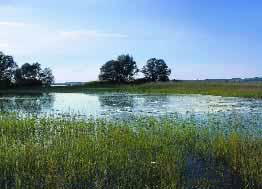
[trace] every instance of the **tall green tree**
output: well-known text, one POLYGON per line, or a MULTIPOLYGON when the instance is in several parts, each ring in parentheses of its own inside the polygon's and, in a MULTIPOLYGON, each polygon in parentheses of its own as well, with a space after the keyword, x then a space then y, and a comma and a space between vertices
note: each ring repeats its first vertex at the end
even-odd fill
POLYGON ((54 77, 51 69, 50 68, 46 68, 41 72, 40 76, 42 83, 42 85, 49 86, 54 83, 54 77))
POLYGON ((163 59, 160 59, 152 58, 150 59, 149 59, 144 67, 143 67, 141 72, 144 74, 146 80, 153 81, 168 81, 171 73, 171 69, 169 69, 167 65, 163 59))
POLYGON ((128 55, 122 55, 118 56, 117 60, 111 60, 105 63, 100 69, 99 81, 100 80, 104 80, 118 82, 123 82, 130 81, 134 79, 134 76, 138 71, 137 65, 132 56, 128 55))
POLYGON ((17 65, 14 60, 12 56, 6 55, 4 53, 0 52, 0 87, 2 88, 11 86, 12 82, 13 82, 14 78, 15 71, 17 67, 17 65))
POLYGON ((41 69, 41 65, 37 62, 32 64, 26 63, 21 66, 21 74, 23 79, 28 80, 40 80, 41 69))
POLYGON ((16 74, 16 84, 20 86, 37 86, 44 85, 48 86, 52 84, 54 81, 54 77, 50 68, 45 68, 43 71, 40 64, 38 63, 28 64, 30 63, 26 63, 22 65, 20 69, 17 69, 16 74))

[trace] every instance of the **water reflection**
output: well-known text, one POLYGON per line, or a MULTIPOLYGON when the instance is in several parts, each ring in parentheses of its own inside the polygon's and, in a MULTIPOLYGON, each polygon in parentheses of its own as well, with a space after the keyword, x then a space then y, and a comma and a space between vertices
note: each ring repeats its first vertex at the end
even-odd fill
POLYGON ((116 94, 114 95, 99 95, 98 99, 102 107, 108 106, 110 107, 127 108, 133 108, 134 106, 134 96, 126 94, 116 94))
POLYGON ((139 98, 138 99, 138 103, 139 101, 137 108, 140 112, 145 112, 143 113, 149 114, 154 116, 155 115, 160 115, 167 114, 169 111, 170 97, 164 95, 158 96, 153 96, 147 95, 149 96, 142 96, 139 98))
MULTIPOLYGON (((40 115, 54 115, 69 114, 73 113, 85 118, 91 115, 98 117, 103 117, 113 119, 128 119, 139 116, 155 116, 153 117, 179 115, 180 117, 187 118, 191 118, 192 116, 196 119, 203 122, 209 122, 210 115, 215 115, 223 121, 230 122, 224 118, 225 116, 232 117, 231 115, 240 114, 245 118, 243 123, 257 122, 262 113, 262 100, 225 97, 194 95, 143 95, 114 93, 96 94, 74 93, 53 93, 49 94, 36 94, 14 95, 4 95, 0 96, 0 111, 6 111, 27 113, 31 113, 40 115)), ((261 120, 258 126, 262 128, 261 120)))
POLYGON ((53 106, 55 99, 53 95, 45 93, 38 93, 36 94, 29 94, 31 95, 26 94, 12 95, 5 96, 1 95, 0 98, 0 111, 3 112, 14 111, 18 113, 26 113, 39 114, 41 113, 50 111, 53 107, 53 106))

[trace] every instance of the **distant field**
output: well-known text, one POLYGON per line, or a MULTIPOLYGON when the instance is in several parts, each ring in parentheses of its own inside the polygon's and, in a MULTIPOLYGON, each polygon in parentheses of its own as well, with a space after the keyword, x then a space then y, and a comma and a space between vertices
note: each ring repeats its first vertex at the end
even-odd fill
POLYGON ((83 86, 56 86, 48 88, 28 88, 16 89, 0 90, 0 93, 19 93, 30 92, 34 93, 43 92, 124 92, 135 93, 158 94, 194 94, 215 95, 222 96, 243 97, 262 98, 262 83, 241 83, 209 82, 205 82, 194 82, 167 82, 136 84, 132 83, 128 84, 114 84, 106 82, 90 82, 83 86))
POLYGON ((219 83, 199 82, 170 82, 166 83, 150 83, 137 86, 134 86, 132 90, 132 88, 129 90, 139 91, 147 93, 155 93, 176 94, 198 94, 211 95, 226 96, 243 97, 247 97, 262 98, 262 83, 219 83))

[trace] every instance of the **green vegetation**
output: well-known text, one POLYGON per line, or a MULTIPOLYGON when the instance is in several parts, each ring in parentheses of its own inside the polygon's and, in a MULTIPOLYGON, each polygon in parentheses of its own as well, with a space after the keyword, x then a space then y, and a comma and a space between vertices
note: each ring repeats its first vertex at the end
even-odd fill
POLYGON ((123 84, 116 84, 108 82, 90 82, 83 86, 73 86, 71 87, 67 86, 61 87, 57 86, 44 88, 20 88, 12 89, 0 90, 0 93, 31 93, 54 92, 81 92, 85 93, 96 92, 124 92, 133 93, 156 94, 192 94, 215 95, 220 96, 239 97, 262 98, 262 83, 226 83, 200 82, 177 82, 171 81, 169 82, 164 82, 148 83, 140 84, 135 82, 123 84))
POLYGON ((185 82, 187 81, 180 82, 168 81, 171 72, 164 60, 153 58, 149 59, 141 71, 145 77, 141 79, 134 80, 134 77, 139 70, 132 56, 128 55, 122 55, 118 56, 117 60, 112 60, 105 63, 101 68, 99 78, 101 81, 87 83, 83 86, 63 87, 49 87, 54 81, 54 77, 51 69, 48 68, 42 69, 39 63, 30 64, 26 63, 19 68, 17 66, 12 56, 6 55, 0 52, 0 89, 0 93, 22 93, 61 92, 126 92, 135 93, 158 94, 194 94, 215 95, 222 96, 243 97, 262 98, 262 83, 246 82, 235 83, 199 81, 185 82))
POLYGON ((126 55, 122 55, 118 56, 117 60, 111 60, 105 63, 100 69, 99 79, 103 81, 111 81, 120 83, 121 82, 131 81, 134 80, 134 75, 139 71, 137 67, 136 62, 134 61, 132 56, 126 55))
MULTIPOLYGON (((102 81, 108 81, 117 83, 134 81, 134 76, 140 71, 137 67, 136 63, 133 58, 133 57, 127 54, 128 55, 122 55, 118 56, 117 60, 111 60, 105 63, 100 69, 99 80, 102 81)), ((146 81, 144 82, 157 81, 169 81, 169 77, 171 73, 171 69, 169 69, 167 65, 163 59, 150 58, 140 72, 144 74, 144 78, 140 79, 146 81)))
POLYGON ((30 63, 26 63, 16 70, 15 77, 15 82, 16 86, 50 86, 54 81, 54 77, 52 73, 52 70, 49 68, 42 69, 40 64, 38 63, 28 64, 30 63))
POLYGON ((12 81, 14 78, 15 71, 17 66, 12 56, 5 55, 4 53, 0 52, 0 88, 6 88, 11 86, 12 81))
POLYGON ((148 81, 167 81, 169 80, 169 76, 171 73, 171 69, 169 69, 164 60, 160 59, 152 58, 148 60, 146 64, 143 68, 141 72, 145 75, 145 79, 148 81))
POLYGON ((148 83, 140 85, 137 85, 131 86, 127 88, 129 92, 141 92, 145 93, 164 94, 196 94, 211 95, 224 96, 239 97, 243 97, 262 98, 262 83, 218 83, 195 81, 197 82, 174 82, 152 83, 148 83))
POLYGON ((23 64, 20 69, 11 55, 6 55, 0 51, 0 89, 5 89, 17 87, 22 87, 29 86, 27 87, 38 86, 50 86, 53 82, 54 84, 54 77, 52 73, 52 70, 49 68, 42 69, 40 64, 39 63, 35 63, 31 64, 27 63, 23 64))
POLYGON ((237 119, 226 131, 217 127, 216 123, 210 123, 202 127, 196 126, 193 121, 187 122, 182 122, 172 119, 157 120, 152 118, 141 118, 134 121, 113 122, 99 119, 97 120, 91 119, 87 121, 80 120, 74 117, 66 118, 20 118, 15 115, 0 115, 0 188, 21 188, 30 187, 41 188, 45 187, 54 188, 90 188, 94 187, 99 188, 157 188, 228 188, 234 186, 240 188, 262 188, 262 141, 261 136, 253 136, 247 133, 239 132, 237 119), (199 170, 204 167, 203 173, 199 170))

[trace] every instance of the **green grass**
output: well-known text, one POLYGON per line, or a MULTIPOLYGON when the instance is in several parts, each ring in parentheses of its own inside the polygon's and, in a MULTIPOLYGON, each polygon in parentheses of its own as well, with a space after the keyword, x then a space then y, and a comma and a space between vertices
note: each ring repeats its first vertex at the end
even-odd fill
POLYGON ((193 82, 187 82, 172 82, 154 83, 136 84, 132 83, 126 84, 114 84, 106 82, 89 82, 84 86, 62 87, 38 88, 26 88, 18 89, 0 90, 0 94, 3 93, 28 93, 51 92, 125 92, 134 93, 157 94, 197 94, 210 95, 239 97, 262 98, 262 83, 225 83, 221 82, 219 83, 199 81, 193 82))
POLYGON ((247 97, 262 98, 262 84, 260 83, 219 83, 199 82, 168 82, 164 83, 151 83, 145 84, 138 86, 134 86, 134 90, 141 91, 147 93, 151 93, 172 94, 196 94, 213 95, 224 96, 243 97, 247 97))
POLYGON ((22 118, 11 114, 7 115, 1 114, 0 119, 0 188, 24 188, 28 187, 35 188, 180 188, 220 188, 231 187, 236 185, 240 188, 260 188, 262 184, 262 141, 261 136, 253 136, 247 133, 240 132, 236 129, 238 125, 238 119, 227 132, 216 127, 216 123, 210 123, 204 127, 196 126, 193 121, 183 122, 172 119, 157 120, 152 118, 140 118, 135 121, 121 121, 115 122, 98 119, 80 120, 73 117, 69 118, 22 118), (200 165, 205 166, 208 177, 202 173, 198 173, 200 165), (210 178, 211 174, 215 177, 210 178))

